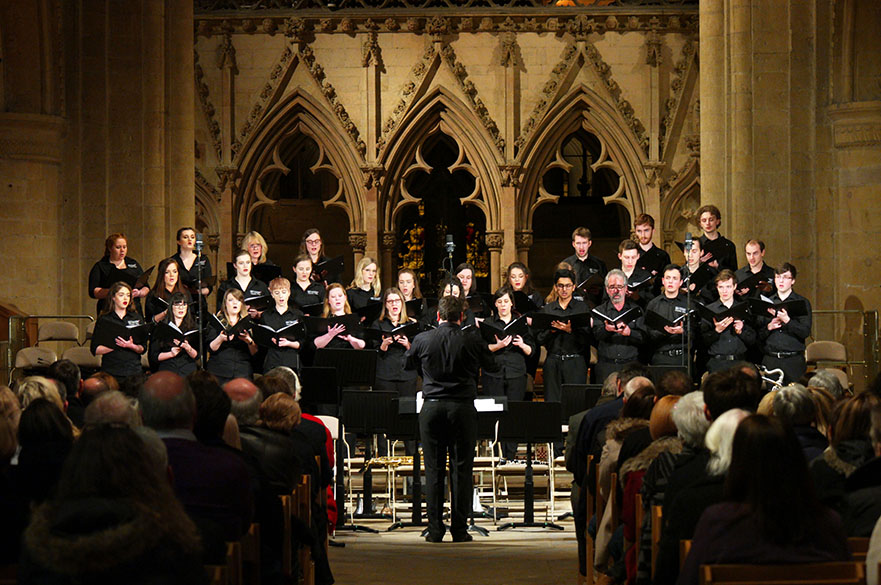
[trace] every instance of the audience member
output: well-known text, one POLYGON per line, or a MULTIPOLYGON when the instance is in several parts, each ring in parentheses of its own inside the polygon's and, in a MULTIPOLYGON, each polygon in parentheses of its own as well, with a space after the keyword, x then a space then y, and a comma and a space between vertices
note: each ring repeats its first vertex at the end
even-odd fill
POLYGON ((828 446, 828 441, 824 435, 817 430, 817 407, 812 397, 805 387, 798 384, 791 384, 773 393, 773 414, 792 427, 802 447, 807 462, 809 462, 821 455, 828 446))
POLYGON ((845 493, 843 505, 842 519, 848 536, 857 537, 868 537, 881 514, 881 405, 874 405, 871 412, 871 419, 870 440, 874 457, 858 467, 845 479, 845 493))
POLYGON ((840 382, 839 378, 830 371, 826 369, 820 369, 815 371, 808 381, 808 386, 825 390, 831 394, 835 402, 846 397, 846 393, 840 382))
POLYGON ((119 391, 107 391, 94 399, 86 408, 84 414, 84 425, 93 426, 104 424, 122 424, 134 428, 142 426, 142 423, 136 402, 119 391))
POLYGON ((822 506, 815 496, 807 466, 798 441, 792 429, 776 418, 754 415, 745 419, 738 427, 734 437, 730 469, 724 488, 724 502, 712 506, 703 513, 694 533, 693 543, 677 583, 687 585, 699 583, 699 566, 706 564, 768 564, 842 561, 851 559, 841 519, 831 510, 822 506))
POLYGON ((726 411, 710 425, 705 437, 705 444, 709 457, 705 468, 695 475, 689 483, 675 493, 666 493, 662 512, 663 524, 661 539, 659 545, 654 583, 658 585, 675 583, 679 572, 679 541, 691 539, 703 511, 708 507, 723 500, 723 489, 726 475, 732 459, 732 447, 736 430, 739 425, 750 413, 741 409, 731 409, 726 411))
POLYGON ((176 499, 162 467, 158 466, 140 437, 128 427, 103 425, 86 430, 73 448, 61 476, 56 494, 45 504, 37 508, 25 533, 22 560, 18 572, 19 583, 132 583, 138 585, 155 583, 184 584, 204 582, 198 532, 176 499))
POLYGON ((244 378, 234 378, 223 385, 223 391, 228 395, 231 400, 231 412, 236 419, 240 428, 246 425, 253 425, 257 423, 259 416, 259 407, 263 400, 262 394, 254 383, 244 378))
POLYGON ((69 359, 60 359, 50 365, 46 372, 46 377, 55 381, 58 385, 60 397, 67 405, 66 411, 68 416, 77 428, 83 428, 83 412, 85 407, 82 403, 80 396, 82 381, 80 368, 69 359))
POLYGON ((692 391, 694 385, 692 380, 686 371, 679 369, 673 369, 665 372, 661 375, 656 386, 656 394, 659 398, 670 395, 684 396, 692 391))
POLYGON ((207 557, 213 561, 224 555, 224 542, 238 539, 248 530, 252 515, 252 497, 249 473, 241 458, 225 450, 200 443, 193 432, 196 415, 195 399, 192 391, 181 376, 170 372, 157 372, 145 382, 140 392, 139 403, 144 424, 156 430, 165 443, 174 479, 175 492, 202 533, 207 557))
POLYGON ((65 408, 64 402, 61 398, 58 387, 51 381, 47 378, 42 376, 30 376, 20 380, 16 388, 16 392, 20 402, 22 410, 26 409, 32 401, 42 398, 51 401, 63 412, 65 408))

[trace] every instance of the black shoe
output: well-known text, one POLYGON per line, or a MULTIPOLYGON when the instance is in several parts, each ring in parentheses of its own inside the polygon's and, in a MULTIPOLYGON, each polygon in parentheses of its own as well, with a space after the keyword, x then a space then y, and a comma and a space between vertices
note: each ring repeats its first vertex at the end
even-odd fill
POLYGON ((473 538, 471 534, 465 533, 465 534, 453 537, 453 542, 459 543, 462 542, 469 542, 473 541, 473 538))
POLYGON ((431 534, 426 534, 424 538, 427 542, 434 543, 441 543, 443 540, 443 536, 435 536, 431 534))

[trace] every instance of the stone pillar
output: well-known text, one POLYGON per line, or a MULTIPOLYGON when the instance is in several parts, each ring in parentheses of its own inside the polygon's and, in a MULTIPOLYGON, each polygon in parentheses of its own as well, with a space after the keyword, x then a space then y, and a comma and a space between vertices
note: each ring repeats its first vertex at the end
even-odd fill
POLYGON ((357 263, 365 256, 365 252, 368 242, 368 238, 366 232, 354 232, 349 235, 348 241, 353 250, 354 265, 352 269, 357 269, 357 263))
POLYGON ((726 55, 724 0, 700 0, 699 9, 700 44, 700 93, 701 115, 700 119, 701 137, 701 204, 714 204, 725 210, 727 156, 726 141, 726 55))
POLYGON ((387 231, 382 233, 382 243, 380 264, 383 283, 383 288, 387 288, 391 286, 397 286, 396 276, 397 276, 395 253, 397 242, 397 236, 395 232, 387 231))
POLYGON ((533 243, 533 234, 531 230, 524 230, 515 232, 515 241, 517 256, 517 260, 528 266, 529 266, 529 251, 533 243))
POLYGON ((504 232, 493 231, 486 233, 486 243, 490 253, 490 287, 493 292, 500 286, 502 265, 501 262, 501 254, 504 243, 504 232))
POLYGON ((166 254, 172 254, 176 249, 173 236, 178 228, 195 225, 195 183, 194 179, 195 157, 194 147, 195 125, 195 86, 193 80, 194 63, 193 46, 193 3, 166 0, 166 15, 167 98, 166 147, 166 183, 169 196, 168 219, 169 236, 167 242, 166 254))

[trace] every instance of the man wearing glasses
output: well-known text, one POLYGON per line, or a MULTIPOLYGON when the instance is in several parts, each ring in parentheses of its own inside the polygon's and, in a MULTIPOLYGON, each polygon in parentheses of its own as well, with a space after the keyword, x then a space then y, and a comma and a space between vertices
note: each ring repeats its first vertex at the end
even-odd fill
POLYGON ((598 362, 595 369, 597 382, 601 383, 610 374, 617 371, 626 363, 638 360, 640 346, 646 338, 641 311, 638 306, 627 298, 627 278, 623 271, 615 269, 606 274, 605 287, 608 300, 595 308, 592 315, 593 321, 593 335, 597 343, 598 362))
POLYGON ((545 400, 549 402, 561 402, 563 384, 585 384, 587 376, 587 363, 584 356, 589 349, 590 341, 590 330, 586 327, 574 327, 570 321, 574 315, 587 313, 588 308, 585 303, 573 298, 576 276, 571 270, 565 269, 554 272, 554 284, 558 299, 544 306, 541 312, 550 314, 561 319, 552 321, 550 328, 540 331, 537 335, 537 342, 547 348, 547 355, 543 368, 545 400))
POLYGON ((795 266, 788 262, 782 264, 775 272, 774 281, 777 292, 769 299, 776 308, 767 310, 767 314, 757 314, 756 321, 759 338, 763 343, 764 356, 762 362, 768 370, 780 368, 784 373, 784 385, 798 381, 806 371, 805 350, 805 339, 811 334, 812 322, 811 306, 808 300, 792 290, 797 273, 795 266), (790 305, 781 305, 789 301, 790 305))

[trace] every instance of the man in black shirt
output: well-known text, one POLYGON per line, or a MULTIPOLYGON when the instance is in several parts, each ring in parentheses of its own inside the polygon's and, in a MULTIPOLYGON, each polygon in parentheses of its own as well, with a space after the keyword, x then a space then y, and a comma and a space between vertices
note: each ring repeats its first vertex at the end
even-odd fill
POLYGON ((473 402, 477 394, 477 378, 481 367, 488 371, 496 371, 498 367, 487 347, 480 337, 462 332, 459 324, 463 317, 463 301, 455 296, 444 296, 438 302, 439 325, 436 329, 424 332, 415 337, 407 354, 407 368, 420 370, 423 378, 423 393, 424 401, 419 417, 419 424, 425 459, 428 526, 427 542, 441 542, 445 533, 443 521, 445 465, 448 451, 451 476, 451 531, 454 543, 473 540, 467 532, 467 520, 472 504, 472 473, 474 452, 477 434, 477 414, 473 402))
POLYGON ((554 284, 559 300, 546 304, 540 311, 560 318, 551 323, 551 328, 538 331, 536 337, 538 344, 546 346, 547 354, 543 369, 545 400, 551 402, 560 402, 562 398, 562 384, 584 384, 587 377, 587 364, 584 356, 589 349, 590 334, 588 327, 573 327, 571 320, 572 316, 587 313, 588 308, 586 304, 573 298, 575 283, 575 275, 569 270, 557 270, 554 276, 554 284))
POLYGON ((662 279, 663 283, 663 290, 662 294, 652 299, 646 307, 646 326, 647 334, 652 346, 651 359, 651 365, 658 365, 687 366, 685 342, 683 338, 686 332, 687 320, 683 318, 687 312, 687 302, 686 295, 681 292, 681 269, 675 265, 669 264, 663 271, 662 279), (652 322, 650 314, 656 314, 671 322, 681 319, 673 326, 667 324, 654 326, 648 323, 652 322))
POLYGON ((638 241, 639 258, 637 267, 650 273, 656 277, 653 292, 657 295, 661 290, 662 271, 671 261, 669 254, 664 250, 656 246, 652 241, 655 224, 653 216, 643 213, 638 216, 634 222, 634 228, 638 241))
POLYGON ((784 372, 784 384, 796 383, 806 371, 805 352, 805 339, 811 334, 812 322, 811 305, 807 299, 792 291, 797 273, 795 266, 787 262, 782 264, 775 272, 775 284, 777 291, 770 299, 775 305, 789 301, 803 301, 798 308, 778 308, 775 313, 760 314, 755 318, 759 337, 763 342, 764 357, 762 363, 768 370, 779 368, 784 372))
POLYGON ((714 268, 720 270, 729 269, 733 271, 737 270, 736 246, 730 240, 719 234, 718 229, 721 225, 721 212, 715 205, 703 205, 697 212, 703 234, 700 238, 701 245, 704 255, 701 259, 702 262, 707 262, 714 268))
POLYGON ((628 299, 643 308, 655 296, 654 289, 653 275, 649 272, 638 267, 639 261, 639 246, 629 238, 620 242, 618 257, 621 262, 621 270, 627 278, 627 284, 626 295, 628 299))
POLYGON ((757 296, 761 294, 770 295, 774 293, 774 284, 775 269, 764 262, 765 250, 765 244, 760 240, 751 239, 746 242, 745 251, 748 265, 736 270, 737 284, 736 295, 741 296, 757 296), (761 281, 769 285, 764 287, 741 285, 748 279, 758 274, 761 281))
MULTIPOLYGON (((709 356, 706 368, 709 373, 729 368, 736 361, 743 360, 748 350, 756 341, 756 331, 742 319, 736 319, 732 315, 722 318, 709 320, 705 318, 701 323, 702 337, 709 356)), ((726 311, 734 306, 735 276, 733 270, 723 270, 715 277, 715 281, 719 295, 719 300, 709 304, 707 308, 718 314, 726 311)))
MULTIPOLYGON (((589 250, 592 244, 591 233, 587 227, 578 227, 572 232, 572 245, 576 253, 562 261, 570 265, 575 276, 574 283, 576 287, 582 284, 593 275, 603 278, 607 271, 605 263, 599 258, 589 255, 589 250)), ((596 293, 589 294, 585 300, 590 300, 594 306, 602 300, 602 291, 597 289, 596 293)))
POLYGON ((605 280, 605 287, 609 300, 595 308, 592 315, 593 321, 593 336, 597 343, 598 361, 596 365, 596 380, 601 381, 613 372, 617 371, 626 363, 638 360, 639 348, 646 338, 642 313, 636 304, 626 298, 627 278, 622 271, 617 269, 609 272, 605 280))

